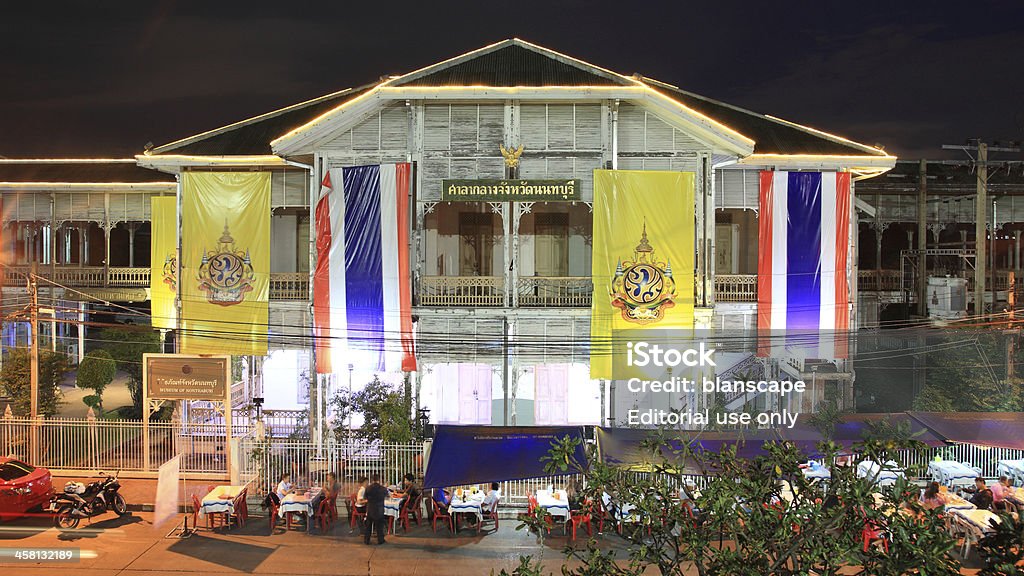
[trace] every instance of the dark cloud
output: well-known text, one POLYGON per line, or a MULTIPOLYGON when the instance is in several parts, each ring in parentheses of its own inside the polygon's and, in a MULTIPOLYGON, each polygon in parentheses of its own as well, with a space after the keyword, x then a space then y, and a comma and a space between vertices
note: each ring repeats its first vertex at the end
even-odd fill
POLYGON ((828 2, 769 3, 621 2, 594 0, 501 3, 179 2, 165 1, 153 3, 74 3, 60 7, 42 3, 7 5, 0 35, 0 153, 9 156, 135 154, 147 140, 159 144, 335 90, 376 80, 381 75, 406 72, 510 36, 521 37, 622 73, 640 72, 698 93, 867 142, 905 156, 938 156, 940 144, 978 136, 1003 140, 1024 137, 1024 121, 1019 102, 1024 86, 1017 61, 1024 39, 1019 2, 840 3, 828 2))

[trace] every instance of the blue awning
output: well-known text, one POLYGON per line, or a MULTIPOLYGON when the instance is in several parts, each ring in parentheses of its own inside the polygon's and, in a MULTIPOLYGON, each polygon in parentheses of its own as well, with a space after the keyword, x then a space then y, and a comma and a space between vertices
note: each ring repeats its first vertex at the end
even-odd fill
POLYGON ((575 456, 578 462, 586 466, 583 427, 571 427, 501 427, 479 426, 438 426, 431 448, 424 481, 424 488, 440 488, 470 484, 542 477, 557 475, 546 473, 541 459, 549 453, 555 440, 568 437, 580 440, 575 456))

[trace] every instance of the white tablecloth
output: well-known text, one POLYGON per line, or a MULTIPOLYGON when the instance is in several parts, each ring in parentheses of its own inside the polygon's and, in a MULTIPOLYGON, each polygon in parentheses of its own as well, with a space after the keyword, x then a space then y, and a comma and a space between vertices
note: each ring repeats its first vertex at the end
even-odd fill
POLYGON ((570 513, 570 509, 567 494, 565 490, 554 490, 554 492, 547 490, 538 490, 536 494, 538 505, 546 509, 548 514, 568 520, 570 513))
POLYGON ((933 461, 929 463, 928 471, 934 481, 952 487, 973 485, 975 479, 978 475, 977 471, 958 462, 952 461, 933 461))
POLYGON ((385 499, 384 508, 384 512, 386 516, 395 517, 399 515, 402 499, 388 497, 385 499))
POLYGON ((803 474, 807 479, 829 480, 831 476, 829 469, 822 465, 815 463, 815 465, 809 466, 802 469, 803 474))
POLYGON ((476 515, 478 522, 482 521, 483 514, 482 507, 482 503, 486 496, 481 490, 475 493, 469 492, 464 493, 462 497, 454 496, 451 501, 448 510, 450 514, 463 513, 476 515))
POLYGON ((201 499, 200 514, 224 513, 235 514, 234 504, 236 499, 246 487, 242 485, 224 485, 216 487, 201 499))
POLYGON ((997 474, 1001 476, 1004 475, 1011 479, 1016 485, 1024 485, 1024 460, 999 460, 997 467, 997 474))
POLYGON ((969 522, 968 523, 980 532, 985 533, 993 531, 990 522, 1000 523, 1000 519, 998 515, 986 510, 981 510, 975 509, 973 510, 955 510, 952 512, 965 519, 969 522))
POLYGON ((859 463, 857 467, 857 473, 860 477, 872 479, 879 485, 883 486, 893 484, 900 477, 904 476, 903 472, 898 470, 898 464, 893 461, 886 462, 886 470, 880 470, 881 466, 875 462, 866 460, 859 463))
POLYGON ((283 518, 288 512, 299 513, 303 513, 311 517, 314 515, 313 502, 321 490, 320 488, 314 488, 306 492, 301 492, 286 495, 282 500, 279 510, 279 515, 283 518))

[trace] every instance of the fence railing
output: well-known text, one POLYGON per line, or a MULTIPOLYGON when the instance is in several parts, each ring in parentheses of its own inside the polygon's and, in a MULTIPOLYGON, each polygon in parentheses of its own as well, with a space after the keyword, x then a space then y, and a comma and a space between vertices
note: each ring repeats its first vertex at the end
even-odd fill
POLYGON ((504 277, 498 276, 481 276, 477 277, 461 276, 424 276, 420 278, 418 294, 418 304, 424 306, 503 306, 505 302, 505 286, 504 277))
POLYGON ((264 494, 276 485, 282 474, 290 473, 293 481, 302 484, 316 483, 323 474, 334 472, 346 490, 353 490, 358 478, 378 474, 384 484, 395 483, 408 472, 422 478, 427 444, 422 443, 402 444, 392 444, 357 441, 339 443, 329 442, 319 447, 309 441, 296 441, 272 439, 258 439, 252 434, 240 439, 238 445, 239 452, 240 481, 250 483, 256 494, 264 494))
POLYGON ((718 302, 756 302, 757 298, 757 276, 750 274, 719 274, 715 276, 715 297, 718 302))
POLYGON ((520 277, 517 281, 517 296, 519 305, 525 307, 590 307, 593 288, 592 280, 588 277, 538 277, 520 277))
MULTIPOLYGON (((146 463, 143 425, 141 421, 129 420, 49 419, 36 422, 23 418, 0 418, 0 453, 10 455, 56 472, 90 470, 118 470, 128 472, 152 472, 169 459, 182 453, 182 470, 188 473, 225 475, 229 473, 223 424, 199 423, 151 422, 149 430, 149 461, 146 463), (38 449, 33 452, 31 444, 33 435, 38 436, 38 449)), ((249 427, 232 425, 233 435, 243 436, 249 433, 249 427)))

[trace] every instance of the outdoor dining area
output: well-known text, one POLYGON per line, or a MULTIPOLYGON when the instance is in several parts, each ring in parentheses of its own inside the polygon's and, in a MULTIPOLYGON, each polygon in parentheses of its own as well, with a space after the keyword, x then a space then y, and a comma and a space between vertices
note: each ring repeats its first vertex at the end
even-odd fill
MULTIPOLYGON (((866 549, 886 549, 895 542, 879 518, 918 517, 923 510, 938 509, 946 532, 953 538, 960 556, 966 558, 1003 520, 1001 515, 1024 512, 1024 447, 1019 436, 999 434, 983 423, 955 416, 950 424, 933 414, 845 415, 826 438, 837 450, 826 458, 817 449, 827 436, 805 423, 779 430, 677 431, 662 441, 667 450, 687 445, 689 456, 734 451, 738 460, 754 461, 779 442, 807 456, 792 472, 768 474, 776 485, 762 497, 737 499, 723 511, 720 503, 711 510, 706 491, 719 475, 715 470, 697 469, 685 461, 667 471, 672 490, 652 492, 649 430, 577 426, 543 427, 439 426, 425 455, 423 470, 390 470, 381 483, 387 490, 384 508, 386 534, 414 542, 442 538, 449 542, 488 540, 505 523, 514 527, 525 524, 540 538, 560 538, 569 543, 592 537, 614 547, 639 542, 659 530, 689 524, 704 529, 715 516, 734 515, 737 522, 753 522, 765 510, 800 510, 806 516, 820 513, 837 504, 828 498, 830 484, 856 478, 872 493, 858 538, 866 549), (923 448, 918 454, 886 452, 884 458, 871 458, 852 449, 877 421, 904 428, 923 448), (565 459, 585 463, 593 459, 639 481, 595 486, 588 471, 551 465, 552 446, 571 438, 575 447, 565 459)), ((267 491, 265 514, 271 535, 298 531, 343 538, 361 536, 366 522, 365 491, 371 483, 367 477, 339 465, 336 476, 322 471, 293 483, 289 477, 276 478, 273 486, 210 486, 204 495, 195 497, 193 524, 221 530, 245 529, 252 503, 247 495, 267 491)), ((718 537, 731 543, 727 530, 718 537)))

